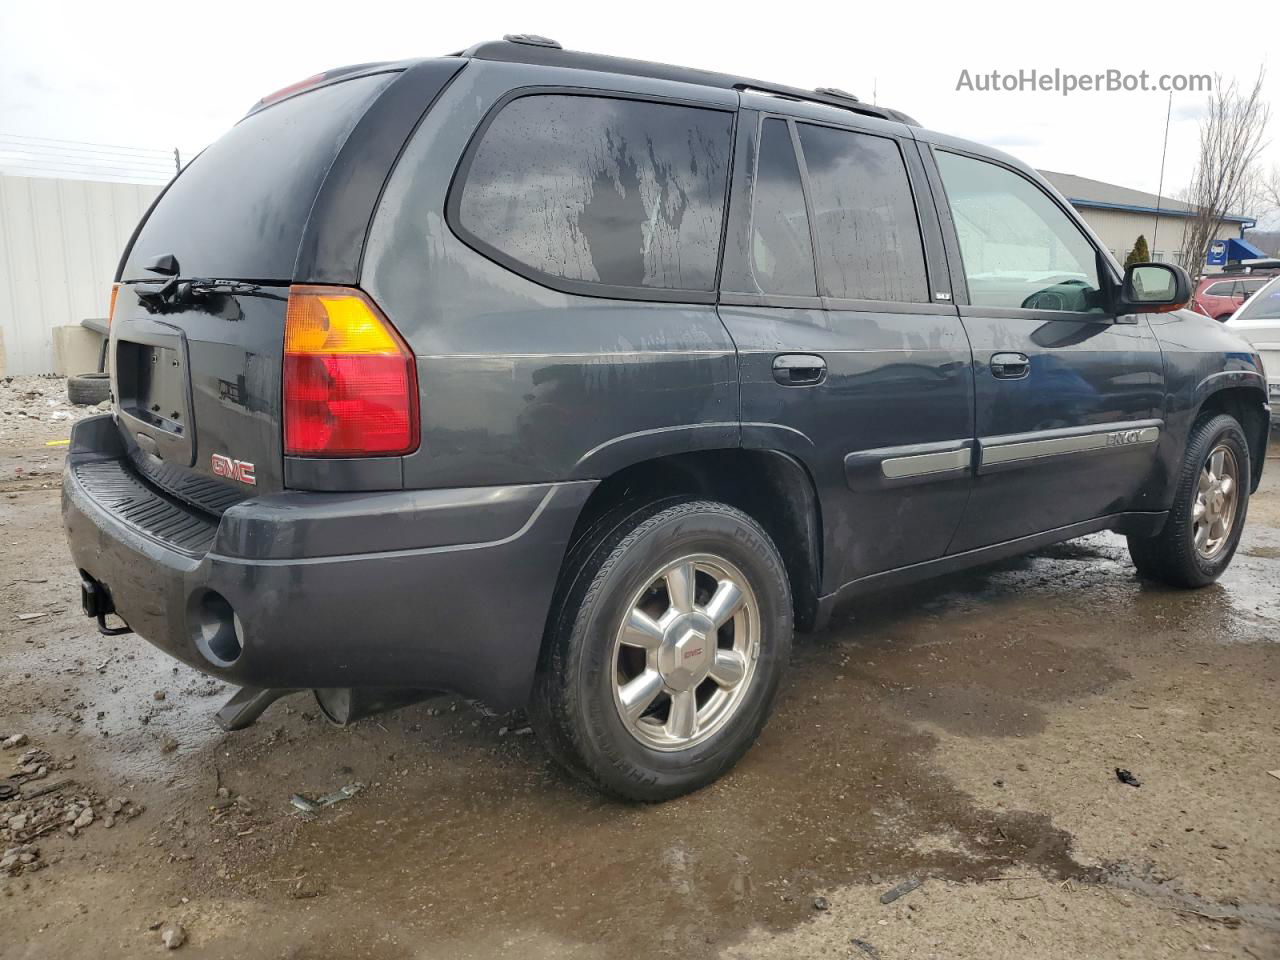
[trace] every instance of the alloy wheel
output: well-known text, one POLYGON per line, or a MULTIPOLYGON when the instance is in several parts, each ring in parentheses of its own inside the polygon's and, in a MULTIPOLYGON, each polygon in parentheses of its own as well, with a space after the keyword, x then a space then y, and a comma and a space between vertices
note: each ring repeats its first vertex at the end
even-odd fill
POLYGON ((616 636, 613 649, 614 703, 627 730, 647 747, 668 751, 686 749, 714 735, 738 712, 754 677, 760 638, 761 613, 756 595, 741 570, 723 558, 705 553, 677 559, 658 570, 630 600, 616 636))
POLYGON ((1203 560, 1212 560, 1221 553, 1229 539, 1235 520, 1239 481, 1237 460, 1231 449, 1226 444, 1219 444, 1210 452, 1200 473, 1193 512, 1193 537, 1197 553, 1203 560))

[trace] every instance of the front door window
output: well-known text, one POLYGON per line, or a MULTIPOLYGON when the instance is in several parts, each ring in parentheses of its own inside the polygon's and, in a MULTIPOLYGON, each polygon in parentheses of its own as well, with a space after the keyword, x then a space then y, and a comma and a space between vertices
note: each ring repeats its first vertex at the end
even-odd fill
POLYGON ((1081 312, 1103 312, 1107 303, 1100 286, 1096 250, 1074 222, 1034 183, 1002 166, 939 150, 936 157, 956 226, 971 303, 976 306, 1081 312))

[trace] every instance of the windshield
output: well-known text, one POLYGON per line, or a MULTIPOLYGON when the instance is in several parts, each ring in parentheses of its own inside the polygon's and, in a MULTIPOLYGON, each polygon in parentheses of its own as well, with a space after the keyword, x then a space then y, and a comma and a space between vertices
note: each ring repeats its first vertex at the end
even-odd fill
POLYGON ((1233 318, 1234 321, 1251 320, 1273 320, 1280 319, 1280 276, 1273 279, 1264 287, 1251 297, 1233 318))

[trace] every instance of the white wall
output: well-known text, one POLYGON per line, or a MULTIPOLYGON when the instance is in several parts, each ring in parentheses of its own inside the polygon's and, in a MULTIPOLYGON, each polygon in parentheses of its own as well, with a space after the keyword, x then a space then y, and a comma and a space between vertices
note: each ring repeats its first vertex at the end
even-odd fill
POLYGON ((121 252, 136 225, 162 187, 152 185, 28 177, 0 173, 0 358, 0 373, 46 373, 54 370, 51 328, 107 315, 110 288, 121 252))
MULTIPOLYGON (((1140 234, 1145 236, 1153 259, 1178 264, 1184 241, 1184 235, 1190 220, 1186 218, 1161 216, 1157 229, 1155 215, 1129 211, 1120 211, 1079 206, 1077 210, 1102 241, 1122 263, 1140 234)), ((1216 239, 1224 239, 1240 236, 1239 223, 1225 223, 1220 226, 1216 239)), ((1202 268, 1206 272, 1213 272, 1220 268, 1202 268)))

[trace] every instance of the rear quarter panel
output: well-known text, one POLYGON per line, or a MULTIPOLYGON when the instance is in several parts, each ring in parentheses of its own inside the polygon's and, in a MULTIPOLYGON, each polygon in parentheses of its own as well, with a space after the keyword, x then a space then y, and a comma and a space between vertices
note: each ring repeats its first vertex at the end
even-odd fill
MULTIPOLYGON (((534 85, 604 87, 672 96, 671 83, 475 61, 454 80, 414 136, 385 191, 369 237, 361 281, 415 351, 422 394, 422 446, 404 461, 405 488, 517 483, 602 477, 636 460, 677 451, 738 445, 737 361, 734 346, 711 304, 652 303, 565 294, 521 277, 470 248, 455 235, 444 218, 446 198, 460 157, 485 113, 510 89, 534 85)), ((722 106, 736 105, 736 93, 689 88, 690 97, 724 96, 722 106)))

